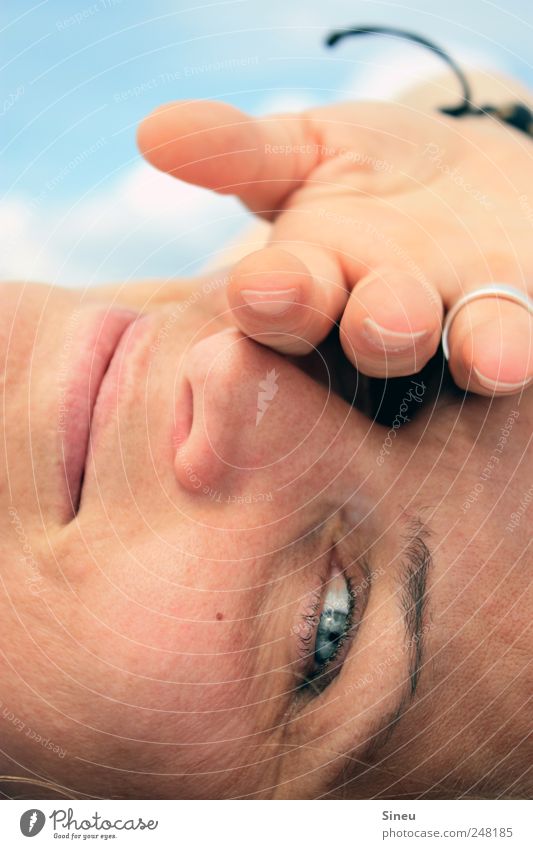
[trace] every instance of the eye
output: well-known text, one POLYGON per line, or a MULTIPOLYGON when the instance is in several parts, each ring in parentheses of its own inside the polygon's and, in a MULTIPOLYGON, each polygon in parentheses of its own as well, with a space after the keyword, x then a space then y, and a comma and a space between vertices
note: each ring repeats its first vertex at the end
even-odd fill
POLYGON ((314 661, 317 666, 323 666, 329 662, 336 656, 342 640, 346 637, 351 623, 351 613, 353 605, 353 600, 348 582, 344 575, 338 571, 329 583, 319 616, 314 651, 314 661))
POLYGON ((312 689, 316 694, 326 688, 339 672, 346 654, 347 642, 353 631, 353 616, 355 604, 355 597, 349 580, 334 562, 330 567, 329 574, 325 581, 325 591, 315 594, 311 610, 306 614, 298 632, 301 656, 304 664, 302 673, 303 679, 300 684, 300 689, 312 689))

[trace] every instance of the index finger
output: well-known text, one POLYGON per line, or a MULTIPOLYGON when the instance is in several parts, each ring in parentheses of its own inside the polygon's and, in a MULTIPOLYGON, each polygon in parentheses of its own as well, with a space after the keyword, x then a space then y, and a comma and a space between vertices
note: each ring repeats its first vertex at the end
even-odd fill
POLYGON ((312 119, 304 114, 275 115, 259 119, 248 115, 227 103, 202 101, 176 101, 156 109, 138 127, 137 141, 142 154, 155 167, 180 179, 221 193, 237 195, 250 209, 269 217, 281 206, 285 198, 303 182, 319 161, 320 148, 315 139, 312 119))

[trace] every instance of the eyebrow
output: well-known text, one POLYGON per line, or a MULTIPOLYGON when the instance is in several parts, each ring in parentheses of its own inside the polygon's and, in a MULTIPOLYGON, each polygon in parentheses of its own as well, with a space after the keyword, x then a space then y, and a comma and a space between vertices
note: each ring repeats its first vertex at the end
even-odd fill
POLYGON ((409 652, 409 680, 410 684, 409 703, 414 698, 419 680, 425 652, 426 612, 428 602, 427 587, 427 580, 428 574, 433 564, 433 559, 425 539, 430 535, 429 528, 418 518, 409 523, 405 560, 401 572, 400 583, 403 589, 401 597, 401 602, 406 628, 407 645, 409 652))
POLYGON ((369 745, 360 760, 374 760, 376 754, 390 739, 400 720, 405 714, 415 698, 420 676, 424 663, 428 613, 428 575, 434 564, 433 557, 426 541, 431 535, 431 531, 418 515, 417 517, 409 520, 404 538, 406 545, 404 549, 404 557, 400 566, 398 582, 400 586, 399 601, 405 624, 405 646, 407 650, 408 661, 406 685, 395 708, 379 721, 377 728, 370 736, 369 745))

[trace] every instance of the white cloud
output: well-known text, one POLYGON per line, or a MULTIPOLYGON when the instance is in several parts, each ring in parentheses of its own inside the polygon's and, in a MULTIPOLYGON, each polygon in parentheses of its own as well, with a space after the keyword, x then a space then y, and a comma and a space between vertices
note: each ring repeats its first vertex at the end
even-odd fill
MULTIPOLYGON (((358 99, 390 99, 412 87, 424 84, 433 77, 445 75, 448 69, 443 60, 427 49, 408 42, 389 44, 385 41, 386 46, 369 50, 367 42, 365 52, 361 51, 356 73, 348 79, 343 93, 358 99)), ((502 72, 506 70, 499 56, 495 57, 477 47, 467 48, 452 45, 448 49, 458 64, 466 71, 470 68, 484 69, 502 72)), ((457 102, 460 97, 460 89, 457 83, 457 102)))
POLYGON ((133 167, 113 184, 90 193, 71 205, 61 205, 44 196, 38 204, 21 195, 7 197, 0 204, 0 230, 1 234, 0 275, 3 279, 38 279, 69 286, 83 286, 112 279, 188 274, 205 264, 246 221, 246 215, 235 199, 221 197, 170 178, 142 162, 133 167))

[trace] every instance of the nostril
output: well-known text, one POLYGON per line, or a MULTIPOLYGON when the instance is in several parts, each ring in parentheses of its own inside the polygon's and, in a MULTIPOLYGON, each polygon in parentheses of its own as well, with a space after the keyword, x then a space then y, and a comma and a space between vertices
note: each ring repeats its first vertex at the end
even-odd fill
POLYGON ((194 411, 192 387, 188 379, 183 378, 179 387, 176 398, 173 437, 173 444, 175 449, 179 449, 189 437, 192 427, 194 411))

